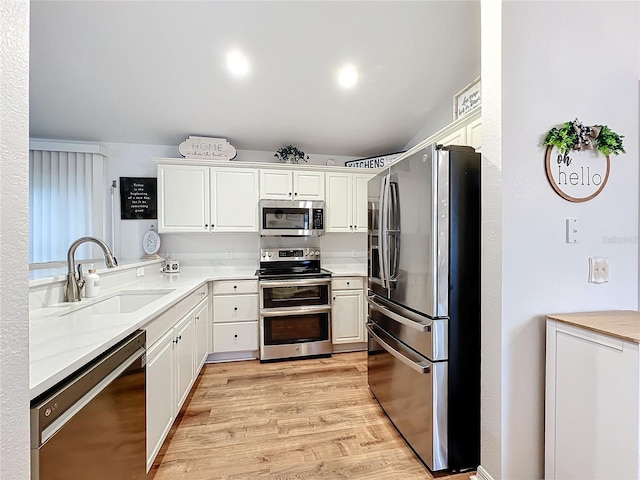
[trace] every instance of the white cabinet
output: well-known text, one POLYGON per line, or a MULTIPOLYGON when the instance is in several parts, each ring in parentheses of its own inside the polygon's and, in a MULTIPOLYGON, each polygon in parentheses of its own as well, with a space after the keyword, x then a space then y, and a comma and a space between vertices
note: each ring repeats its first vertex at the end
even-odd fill
POLYGON ((211 168, 211 232, 258 232, 258 202, 259 198, 258 179, 258 171, 251 169, 223 168, 211 168))
POLYGON ((221 354, 227 355, 223 359, 241 358, 247 356, 248 352, 254 352, 258 350, 258 317, 259 311, 258 280, 246 280, 230 281, 226 280, 213 283, 213 313, 212 317, 213 337, 212 342, 214 355, 221 354))
POLYGON ((466 137, 466 145, 471 146, 477 151, 475 152, 480 152, 481 150, 482 139, 481 134, 481 118, 477 118, 466 125, 465 129, 466 137))
POLYGON ((361 343, 366 341, 365 329, 364 300, 364 281, 363 277, 337 277, 332 279, 332 341, 334 345, 361 343))
POLYGON ((210 231, 210 167, 183 165, 158 165, 158 231, 162 233, 205 232, 210 231))
MULTIPOLYGON (((638 469, 639 403, 640 367, 637 343, 553 320, 547 320, 545 435, 545 479, 638 479, 640 473, 638 469)), ((637 317, 632 330, 637 331, 637 317)))
POLYGON ((367 229, 367 182, 374 176, 370 174, 359 174, 328 172, 326 176, 326 209, 327 215, 326 232, 361 232, 366 233, 367 229))
POLYGON ((476 112, 466 117, 462 118, 453 123, 448 127, 434 136, 432 143, 436 143, 444 145, 464 145, 473 147, 477 152, 481 152, 481 119, 480 112, 476 112))
POLYGON ((146 433, 147 470, 148 472, 163 443, 174 421, 175 398, 174 393, 174 354, 173 349, 175 337, 173 327, 151 347, 147 351, 146 384, 146 413, 147 421, 146 433))
POLYGON ((445 146, 450 145, 467 145, 466 129, 463 125, 463 127, 450 133, 441 139, 439 139, 437 143, 441 144, 445 146))
POLYGON ((199 372, 207 358, 210 347, 209 345, 210 331, 210 324, 208 311, 208 299, 206 299, 197 306, 194 313, 195 331, 195 360, 196 372, 199 372))
POLYGON ((193 165, 167 165, 163 164, 158 166, 158 230, 162 233, 203 232, 258 232, 258 175, 256 170, 250 169, 219 167, 209 167, 193 165))
POLYGON ((260 198, 265 199, 325 200, 325 176, 324 172, 277 169, 260 169, 260 198))
POLYGON ((168 310, 164 312, 146 325, 148 347, 147 352, 146 405, 147 433, 146 437, 147 471, 149 470, 192 387, 207 354, 208 302, 208 286, 204 285, 168 310), (204 344, 200 337, 203 331, 204 344))

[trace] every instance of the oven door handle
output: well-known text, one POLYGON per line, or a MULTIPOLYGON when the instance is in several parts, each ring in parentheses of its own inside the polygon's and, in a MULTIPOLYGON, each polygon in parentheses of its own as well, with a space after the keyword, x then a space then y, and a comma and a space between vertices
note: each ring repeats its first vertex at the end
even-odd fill
POLYGON ((273 288, 281 287, 298 286, 306 286, 325 285, 329 285, 331 282, 331 278, 321 279, 314 279, 309 278, 305 279, 290 280, 292 279, 284 280, 260 280, 259 283, 260 287, 273 288))
MULTIPOLYGON (((368 332, 386 351, 408 367, 421 374, 425 374, 430 373, 431 368, 431 364, 422 360, 418 362, 413 360, 406 355, 392 347, 373 331, 373 323, 367 323, 367 328, 368 332)), ((413 356, 414 356, 407 348, 406 352, 413 356)))
POLYGON ((261 309, 259 314, 263 317, 284 316, 299 315, 303 315, 321 313, 327 313, 331 311, 331 306, 324 305, 322 306, 306 306, 294 307, 279 309, 261 309))
POLYGON ((432 327, 431 322, 425 324, 420 320, 414 320, 410 318, 407 318, 390 310, 374 300, 374 296, 368 296, 367 301, 371 309, 378 311, 390 318, 406 326, 423 333, 427 332, 431 332, 432 327))

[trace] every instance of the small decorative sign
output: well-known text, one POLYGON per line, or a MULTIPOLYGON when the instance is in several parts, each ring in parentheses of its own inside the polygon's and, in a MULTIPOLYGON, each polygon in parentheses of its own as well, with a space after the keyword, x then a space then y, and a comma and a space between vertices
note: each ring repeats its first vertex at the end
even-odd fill
POLYGON ((157 219, 157 178, 149 177, 120 177, 120 195, 121 219, 157 219))
POLYGON ((625 153, 622 142, 623 136, 619 135, 611 130, 605 125, 585 126, 577 119, 572 122, 566 122, 560 127, 550 129, 545 138, 544 143, 547 147, 545 155, 545 166, 547 177, 553 189, 563 198, 572 202, 583 202, 593 199, 604 189, 610 174, 610 154, 625 153))
POLYGON ((220 138, 189 136, 186 140, 179 145, 178 149, 180 154, 186 158, 195 159, 222 160, 232 160, 237 154, 236 148, 225 139, 220 138))
POLYGON ((345 167, 362 168, 382 168, 389 165, 399 157, 403 152, 396 152, 398 153, 389 154, 381 156, 370 157, 362 159, 354 160, 345 162, 345 167))
POLYGON ((479 76, 475 81, 468 85, 455 95, 453 101, 453 119, 455 120, 464 116, 481 104, 481 80, 479 76))

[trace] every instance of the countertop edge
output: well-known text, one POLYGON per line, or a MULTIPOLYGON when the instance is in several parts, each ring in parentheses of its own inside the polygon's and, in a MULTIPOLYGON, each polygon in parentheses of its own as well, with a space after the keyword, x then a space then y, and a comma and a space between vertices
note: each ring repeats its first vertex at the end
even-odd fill
POLYGON ((545 319, 556 321, 563 324, 581 328, 600 334, 607 335, 625 341, 633 343, 640 344, 640 312, 633 310, 610 310, 606 311, 573 312, 571 313, 549 314, 545 315, 545 319), (631 329, 635 330, 630 333, 623 331, 631 329))

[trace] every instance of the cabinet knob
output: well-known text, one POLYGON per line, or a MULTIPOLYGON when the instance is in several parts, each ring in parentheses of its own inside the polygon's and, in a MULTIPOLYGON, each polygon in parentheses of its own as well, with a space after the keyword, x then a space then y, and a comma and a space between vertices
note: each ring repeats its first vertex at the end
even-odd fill
POLYGON ((238 307, 234 307, 234 311, 237 311, 238 309, 238 307))
POLYGON ((299 195, 298 194, 297 191, 294 195, 295 196, 299 195))
POLYGON ((197 316, 196 315, 195 320, 199 320, 199 318, 201 317, 197 316))
POLYGON ((232 288, 237 289, 237 285, 233 285, 235 286, 232 288))
POLYGON ((291 196, 291 192, 289 192, 288 195, 291 196))
POLYGON ((350 285, 350 282, 348 281, 345 283, 348 285, 350 285))
POLYGON ((332 297, 334 301, 336 298, 335 296, 332 297))
POLYGON ((206 224, 205 223, 204 228, 207 228, 208 226, 208 224, 206 224))
POLYGON ((235 333, 234 338, 237 338, 239 336, 236 334, 235 333))

